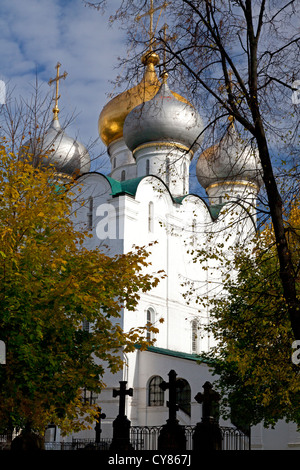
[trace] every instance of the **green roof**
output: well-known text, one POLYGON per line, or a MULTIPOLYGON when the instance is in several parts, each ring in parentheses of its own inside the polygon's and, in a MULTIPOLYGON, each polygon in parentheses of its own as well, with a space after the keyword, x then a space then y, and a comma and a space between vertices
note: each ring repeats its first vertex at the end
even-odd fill
MULTIPOLYGON (((111 193, 113 197, 118 195, 127 194, 134 197, 136 193, 139 184, 145 176, 138 177, 136 178, 123 181, 118 181, 110 177, 105 175, 105 177, 109 182, 111 187, 112 193, 111 193)), ((217 219, 220 211, 225 204, 216 204, 211 206, 207 206, 212 218, 217 219)), ((178 196, 180 197, 173 197, 170 193, 170 195, 174 202, 181 205, 183 201, 188 195, 178 196)))
POLYGON ((122 194, 128 194, 132 196, 135 196, 138 185, 140 182, 144 177, 144 176, 128 180, 122 181, 118 181, 110 177, 106 176, 106 177, 109 182, 111 186, 112 191, 112 195, 114 196, 122 194))
POLYGON ((213 219, 217 219, 221 210, 225 204, 214 204, 216 205, 212 205, 208 206, 208 208, 213 219))
MULTIPOLYGON (((171 349, 160 348, 153 346, 148 346, 146 351, 159 354, 171 356, 187 360, 191 360, 201 362, 209 362, 209 361, 196 354, 191 354, 178 351, 170 350, 171 349)), ((140 349, 140 345, 136 345, 136 349, 140 349)))

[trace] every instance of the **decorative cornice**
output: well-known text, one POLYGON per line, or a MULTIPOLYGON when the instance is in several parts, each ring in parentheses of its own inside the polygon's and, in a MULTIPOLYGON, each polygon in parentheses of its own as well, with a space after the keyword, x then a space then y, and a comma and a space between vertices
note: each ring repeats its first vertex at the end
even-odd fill
POLYGON ((246 181, 226 181, 222 182, 214 183, 210 185, 205 189, 207 190, 211 189, 215 187, 227 185, 232 185, 249 186, 255 188, 258 192, 259 188, 258 185, 254 183, 246 181))
POLYGON ((160 148, 164 147, 168 147, 177 148, 191 154, 191 158, 194 154, 194 152, 189 148, 188 147, 178 143, 172 142, 153 142, 149 143, 143 144, 139 146, 134 150, 133 151, 133 156, 139 150, 146 148, 155 147, 160 147, 160 148))

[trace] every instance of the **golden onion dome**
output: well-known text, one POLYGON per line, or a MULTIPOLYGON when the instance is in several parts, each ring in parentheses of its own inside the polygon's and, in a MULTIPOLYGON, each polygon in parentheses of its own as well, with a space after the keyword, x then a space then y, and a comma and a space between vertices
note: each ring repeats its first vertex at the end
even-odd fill
MULTIPOLYGON (((154 52, 147 52, 142 58, 142 62, 145 66, 145 70, 143 78, 140 83, 130 89, 123 92, 115 97, 104 106, 99 117, 98 126, 99 134, 103 142, 107 147, 114 141, 123 137, 123 127, 125 119, 130 112, 139 105, 150 100, 156 95, 160 88, 161 84, 156 74, 155 67, 159 62, 159 56, 154 52)), ((171 93, 179 100, 185 103, 189 104, 187 100, 175 92, 171 93)))

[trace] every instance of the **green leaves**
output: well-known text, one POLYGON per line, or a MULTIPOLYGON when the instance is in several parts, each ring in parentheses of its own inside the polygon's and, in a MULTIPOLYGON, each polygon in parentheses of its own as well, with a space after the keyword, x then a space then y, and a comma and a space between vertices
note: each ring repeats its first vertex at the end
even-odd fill
POLYGON ((3 146, 0 155, 0 238, 1 242, 0 265, 0 336, 7 346, 7 365, 0 369, 0 422, 3 429, 11 425, 20 426, 29 421, 33 428, 43 432, 48 422, 55 422, 65 432, 84 429, 95 414, 94 406, 82 403, 80 399, 83 387, 99 394, 104 385, 101 379, 104 373, 103 362, 114 373, 124 365, 119 353, 121 349, 132 351, 136 342, 145 343, 145 331, 138 328, 125 333, 115 322, 121 315, 121 304, 131 311, 136 309, 140 291, 146 292, 158 283, 161 275, 153 276, 142 274, 142 270, 147 264, 148 253, 142 246, 125 255, 110 257, 103 254, 99 249, 89 250, 85 248, 84 242, 89 234, 76 230, 71 220, 73 197, 71 190, 76 181, 58 191, 55 176, 50 169, 39 170, 17 158, 3 146), (89 334, 81 329, 84 319, 94 326, 89 334))

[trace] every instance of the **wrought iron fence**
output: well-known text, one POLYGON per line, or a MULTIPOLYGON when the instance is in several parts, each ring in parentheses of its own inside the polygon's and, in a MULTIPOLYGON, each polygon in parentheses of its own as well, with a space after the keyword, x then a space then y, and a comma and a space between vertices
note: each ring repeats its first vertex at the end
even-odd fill
MULTIPOLYGON (((158 444, 158 437, 162 426, 132 426, 130 429, 130 442, 136 451, 149 450, 157 450, 158 444)), ((53 442, 45 444, 46 450, 109 450, 112 439, 101 439, 100 443, 96 443, 89 439, 73 439, 72 442, 63 442, 59 443, 53 442)), ((250 450, 250 441, 249 437, 237 429, 232 427, 221 427, 222 437, 222 450, 250 450)), ((196 426, 184 426, 186 438, 186 451, 193 451, 193 434, 196 426)))
POLYGON ((70 442, 45 442, 45 450, 62 450, 66 451, 71 450, 108 450, 111 443, 112 439, 101 439, 99 443, 97 443, 93 440, 89 439, 74 439, 70 442))
POLYGON ((235 428, 229 427, 221 427, 222 435, 222 450, 251 450, 251 445, 250 436, 248 436, 241 431, 235 428))
MULTIPOLYGON (((132 426, 130 430, 130 437, 131 443, 136 450, 157 450, 158 438, 162 426, 132 426)), ((222 434, 222 450, 250 450, 250 441, 249 437, 239 430, 231 427, 220 427, 222 434)), ((186 438, 186 450, 190 451, 193 450, 193 434, 196 426, 184 426, 186 438)))

